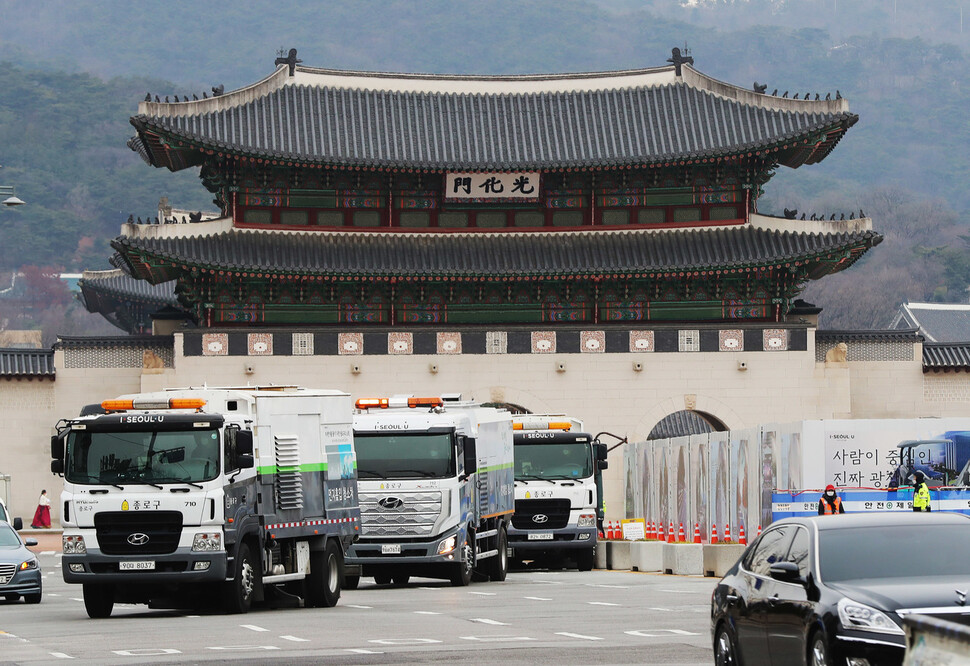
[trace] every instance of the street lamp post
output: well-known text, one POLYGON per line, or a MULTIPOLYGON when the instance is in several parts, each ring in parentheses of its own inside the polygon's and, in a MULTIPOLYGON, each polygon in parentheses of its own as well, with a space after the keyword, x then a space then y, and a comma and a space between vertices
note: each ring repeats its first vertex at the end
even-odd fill
POLYGON ((0 204, 7 207, 17 207, 25 204, 26 202, 16 196, 14 186, 8 186, 0 185, 0 204))

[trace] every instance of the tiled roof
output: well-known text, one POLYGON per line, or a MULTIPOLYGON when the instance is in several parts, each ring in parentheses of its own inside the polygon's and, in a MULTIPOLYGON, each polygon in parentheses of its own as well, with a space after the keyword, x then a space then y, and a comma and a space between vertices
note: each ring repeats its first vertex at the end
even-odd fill
MULTIPOLYGON (((146 271, 138 255, 149 255, 173 264, 274 273, 282 271, 304 275, 393 276, 532 276, 595 275, 606 273, 725 269, 806 262, 813 278, 848 267, 863 252, 883 239, 873 231, 831 234, 812 234, 774 231, 744 226, 655 233, 647 231, 551 232, 524 234, 467 234, 318 232, 300 234, 265 231, 233 231, 206 237, 140 238, 119 236, 111 244, 131 265, 132 273, 142 279, 159 280, 159 271, 146 271), (816 260, 852 248, 852 258, 833 266, 831 261, 813 266, 816 260)), ((165 280, 180 272, 175 269, 165 280)))
POLYGON ((55 377, 55 370, 52 350, 39 350, 12 348, 0 349, 0 377, 55 377))
POLYGON ((923 348, 922 359, 924 372, 931 370, 970 370, 970 342, 962 343, 924 343, 923 348))
MULTIPOLYGON (((151 164, 177 169, 202 161, 198 150, 187 156, 158 137, 165 136, 190 146, 246 156, 348 166, 418 168, 432 170, 526 170, 649 164, 735 155, 770 147, 788 146, 771 157, 791 167, 822 160, 859 116, 849 112, 843 100, 822 101, 790 100, 755 94, 705 77, 688 68, 685 78, 617 78, 613 88, 598 78, 590 89, 564 76, 569 85, 540 87, 541 93, 508 82, 507 93, 500 84, 467 90, 460 78, 429 88, 388 89, 380 75, 361 75, 349 83, 331 75, 316 81, 305 73, 291 84, 277 77, 216 99, 176 104, 145 103, 131 122, 139 133, 128 144, 151 164)), ((558 82, 552 77, 539 83, 558 82)))
POLYGON ((851 340, 885 342, 910 342, 915 343, 922 342, 923 339, 918 330, 914 328, 909 329, 889 330, 878 329, 846 330, 829 329, 825 330, 816 330, 816 342, 825 341, 833 341, 837 342, 851 340))
POLYGON ((690 435, 710 433, 715 430, 713 426, 696 413, 691 411, 681 410, 667 416, 654 426, 647 438, 649 440, 665 439, 690 435))
POLYGON ((124 336, 99 336, 95 337, 81 336, 60 336, 54 349, 68 349, 102 347, 125 347, 138 348, 173 347, 173 336, 138 335, 124 336))
POLYGON ((111 303, 117 299, 142 301, 148 303, 177 306, 178 304, 175 294, 175 282, 171 281, 153 285, 143 280, 137 280, 120 269, 104 271, 85 271, 78 284, 87 307, 92 312, 101 310, 95 309, 106 295, 111 303))
POLYGON ((900 307, 891 323, 889 328, 916 327, 928 342, 952 343, 957 342, 970 342, 970 304, 903 303, 900 307))

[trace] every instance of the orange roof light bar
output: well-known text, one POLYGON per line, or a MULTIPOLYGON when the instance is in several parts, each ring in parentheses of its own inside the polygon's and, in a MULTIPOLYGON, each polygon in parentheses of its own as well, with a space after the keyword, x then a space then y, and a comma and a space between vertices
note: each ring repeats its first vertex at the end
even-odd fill
POLYGON ((133 404, 133 400, 106 400, 101 403, 102 408, 107 411, 112 411, 129 410, 134 408, 133 404))
POLYGON ((359 409, 377 408, 386 409, 389 407, 389 402, 388 398, 370 398, 366 399, 358 399, 355 404, 356 408, 359 409))
POLYGON ((207 400, 196 398, 174 398, 169 400, 169 408, 174 409, 200 409, 205 406, 207 400))
POLYGON ((571 422, 559 422, 552 421, 545 423, 539 423, 531 422, 527 424, 523 424, 522 422, 513 422, 512 426, 514 430, 557 430, 570 431, 572 427, 571 422))
POLYGON ((197 398, 171 398, 173 399, 159 401, 149 400, 120 399, 106 400, 101 403, 102 408, 108 411, 124 411, 138 409, 200 409, 206 404, 206 400, 197 398))
POLYGON ((426 406, 429 407, 436 407, 443 406, 443 399, 439 397, 408 398, 407 404, 410 408, 426 406))

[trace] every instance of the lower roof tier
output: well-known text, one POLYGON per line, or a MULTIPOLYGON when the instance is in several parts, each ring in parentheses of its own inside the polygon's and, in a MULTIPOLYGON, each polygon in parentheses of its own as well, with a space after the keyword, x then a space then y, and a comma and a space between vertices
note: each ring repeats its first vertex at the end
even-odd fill
POLYGON ((846 269, 883 238, 871 229, 838 233, 806 233, 774 230, 747 226, 665 232, 626 231, 519 234, 415 234, 295 233, 233 229, 209 236, 155 237, 120 236, 111 243, 134 276, 154 284, 204 273, 250 278, 283 279, 409 279, 428 280, 587 279, 612 276, 647 277, 668 273, 722 273, 787 266, 811 279, 846 269))

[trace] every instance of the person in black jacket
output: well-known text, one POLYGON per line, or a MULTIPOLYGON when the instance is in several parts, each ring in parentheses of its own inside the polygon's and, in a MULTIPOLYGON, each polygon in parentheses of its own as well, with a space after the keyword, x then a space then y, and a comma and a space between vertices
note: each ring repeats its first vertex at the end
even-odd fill
POLYGON ((826 488, 819 501, 818 508, 818 515, 829 515, 844 514, 845 510, 844 506, 836 493, 834 485, 830 484, 826 488))

